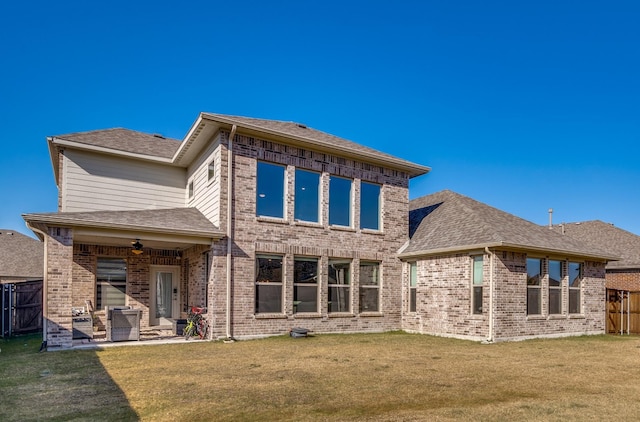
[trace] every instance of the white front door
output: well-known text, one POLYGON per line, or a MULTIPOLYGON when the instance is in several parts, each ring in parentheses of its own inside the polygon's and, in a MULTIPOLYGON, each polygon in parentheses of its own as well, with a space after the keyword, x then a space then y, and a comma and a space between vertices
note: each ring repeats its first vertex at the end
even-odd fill
POLYGON ((161 325, 172 325, 171 318, 179 318, 179 299, 180 295, 179 288, 179 267, 161 266, 151 267, 150 292, 150 326, 161 325))

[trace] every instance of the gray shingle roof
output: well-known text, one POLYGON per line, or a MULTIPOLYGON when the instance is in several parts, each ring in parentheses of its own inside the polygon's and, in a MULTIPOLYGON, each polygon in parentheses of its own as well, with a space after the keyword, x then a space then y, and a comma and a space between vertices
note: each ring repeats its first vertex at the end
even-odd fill
POLYGON ((429 167, 418 165, 414 163, 343 138, 311 128, 304 124, 293 122, 252 118, 247 117, 226 115, 211 113, 202 113, 203 117, 235 124, 241 127, 250 128, 272 134, 276 133, 299 140, 307 141, 309 144, 347 153, 356 154, 413 168, 414 175, 427 173, 430 169, 429 167))
POLYGON ((441 251, 469 250, 487 246, 492 247, 508 247, 526 250, 545 251, 569 255, 604 259, 616 257, 568 236, 564 236, 551 230, 467 197, 451 191, 445 190, 410 201, 410 241, 407 247, 402 251, 402 255, 432 254, 441 251))
POLYGON ((565 223, 561 225, 554 225, 553 229, 558 232, 564 231, 566 235, 592 245, 609 253, 620 257, 619 261, 610 262, 607 266, 607 269, 623 269, 640 268, 640 237, 632 233, 616 227, 614 225, 597 220, 573 223, 565 223))
POLYGON ((44 248, 43 243, 37 240, 12 230, 0 229, 0 278, 35 279, 43 277, 43 262, 44 248))
POLYGON ((87 145, 101 147, 131 153, 171 159, 174 155, 180 145, 181 141, 122 128, 114 128, 112 129, 98 130, 86 132, 81 132, 55 136, 54 138, 65 140, 87 145))
POLYGON ((162 233, 170 233, 201 236, 221 237, 224 233, 195 208, 172 208, 170 209, 136 210, 120 211, 65 212, 34 214, 26 214, 22 216, 29 223, 50 223, 67 226, 97 227, 115 229, 134 229, 162 233))

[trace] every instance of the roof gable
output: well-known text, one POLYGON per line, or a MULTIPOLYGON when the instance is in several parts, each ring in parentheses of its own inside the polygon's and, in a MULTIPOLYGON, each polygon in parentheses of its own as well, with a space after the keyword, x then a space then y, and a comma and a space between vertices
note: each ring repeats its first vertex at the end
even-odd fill
POLYGON ((583 256, 602 259, 615 258, 610 254, 605 253, 573 238, 559 234, 551 230, 452 191, 446 190, 410 201, 410 242, 402 252, 403 256, 411 255, 432 254, 442 251, 468 250, 486 247, 504 247, 560 253, 575 256, 583 256))
POLYGON ((597 220, 583 222, 565 223, 553 226, 554 231, 565 234, 571 237, 594 246, 609 253, 620 257, 620 261, 610 262, 607 266, 608 269, 619 269, 640 268, 640 236, 614 226, 613 224, 607 223, 597 220))
POLYGON ((6 277, 15 278, 43 278, 44 252, 44 247, 42 242, 12 230, 0 229, 0 278, 6 277))

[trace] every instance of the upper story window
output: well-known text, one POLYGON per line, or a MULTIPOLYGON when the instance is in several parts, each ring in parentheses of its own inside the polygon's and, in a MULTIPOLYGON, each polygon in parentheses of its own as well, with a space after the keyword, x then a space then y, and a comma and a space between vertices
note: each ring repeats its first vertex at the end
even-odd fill
POLYGON ((125 305, 126 299, 126 260, 118 258, 97 258, 96 285, 96 309, 104 309, 105 306, 121 306, 125 305))
POLYGON ((360 228, 365 229, 380 230, 380 195, 381 189, 380 185, 365 182, 361 182, 360 197, 360 228))
POLYGON ((333 176, 331 176, 329 183, 329 224, 339 226, 351 227, 352 223, 351 213, 352 205, 352 180, 333 176))
POLYGON ((563 276, 562 262, 555 260, 548 260, 548 295, 549 305, 548 314, 562 314, 562 282, 563 276))
POLYGON ((188 184, 188 197, 189 199, 193 198, 194 194, 194 183, 192 179, 188 184))
POLYGON ((311 222, 319 222, 320 196, 320 174, 306 170, 296 169, 295 174, 295 194, 294 217, 297 220, 311 222))
POLYGON ((257 179, 256 202, 256 215, 269 217, 284 218, 285 188, 285 168, 284 166, 263 162, 257 162, 257 179))
POLYGON ((542 260, 537 258, 527 258, 526 262, 527 272, 527 315, 537 315, 541 314, 541 292, 542 270, 542 260))
POLYGON ((577 314, 581 313, 581 289, 583 274, 583 268, 581 263, 573 262, 568 262, 568 276, 569 298, 569 314, 577 314))
POLYGON ((472 314, 482 314, 483 308, 483 255, 478 255, 473 257, 472 278, 472 314))
POLYGON ((209 163, 207 169, 207 179, 210 183, 215 177, 215 160, 212 159, 209 163))

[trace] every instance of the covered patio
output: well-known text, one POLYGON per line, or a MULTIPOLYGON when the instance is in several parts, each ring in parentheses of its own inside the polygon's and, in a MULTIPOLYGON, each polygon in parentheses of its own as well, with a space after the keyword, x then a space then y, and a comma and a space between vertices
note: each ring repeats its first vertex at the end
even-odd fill
MULTIPOLYGON (((191 306, 208 307, 210 286, 216 275, 210 270, 224 234, 195 208, 174 208, 172 209, 33 214, 23 216, 28 225, 45 243, 43 305, 43 341, 47 348, 65 348, 81 344, 83 339, 95 343, 100 342, 103 332, 107 341, 130 341, 129 337, 111 337, 110 309, 127 309, 136 314, 139 341, 170 338, 181 334, 176 322, 185 319, 191 306), (85 322, 84 330, 77 324, 81 319, 85 322), (90 324, 91 337, 87 332, 90 324)), ((210 308, 206 316, 211 326, 213 313, 210 308)))

